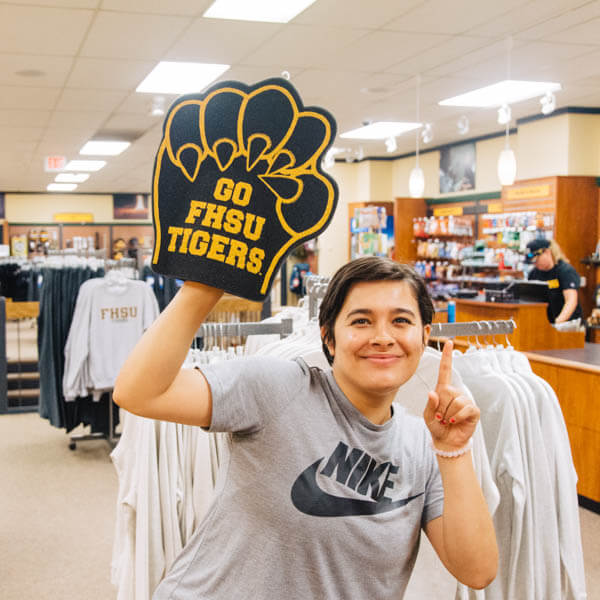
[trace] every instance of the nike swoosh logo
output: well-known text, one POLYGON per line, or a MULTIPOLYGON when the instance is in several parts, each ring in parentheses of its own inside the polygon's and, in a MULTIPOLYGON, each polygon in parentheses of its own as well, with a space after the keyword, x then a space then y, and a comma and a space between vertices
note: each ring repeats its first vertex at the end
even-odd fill
POLYGON ((327 517, 350 516, 360 516, 373 515, 388 512, 402 507, 425 493, 423 492, 401 500, 393 501, 384 500, 378 501, 371 501, 340 497, 327 493, 318 486, 316 477, 319 466, 323 459, 321 458, 303 471, 293 484, 291 492, 291 501, 299 511, 312 516, 327 517))

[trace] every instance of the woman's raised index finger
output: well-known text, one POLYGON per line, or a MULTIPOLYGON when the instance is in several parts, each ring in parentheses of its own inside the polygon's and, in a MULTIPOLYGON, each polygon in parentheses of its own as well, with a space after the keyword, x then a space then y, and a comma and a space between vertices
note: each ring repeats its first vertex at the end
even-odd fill
POLYGON ((437 385, 450 385, 452 374, 452 358, 453 344, 451 340, 447 340, 444 345, 440 363, 437 385))

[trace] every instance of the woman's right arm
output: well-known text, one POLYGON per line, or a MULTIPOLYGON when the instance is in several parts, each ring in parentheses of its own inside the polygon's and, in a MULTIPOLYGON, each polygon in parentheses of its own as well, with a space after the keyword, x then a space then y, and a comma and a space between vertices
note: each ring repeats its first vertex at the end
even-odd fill
POLYGON ((212 411, 212 399, 209 385, 200 371, 192 369, 181 369, 197 330, 222 296, 223 291, 200 283, 187 281, 160 316, 143 335, 127 359, 117 378, 113 393, 114 402, 129 412, 144 417, 206 427, 210 426, 212 411))

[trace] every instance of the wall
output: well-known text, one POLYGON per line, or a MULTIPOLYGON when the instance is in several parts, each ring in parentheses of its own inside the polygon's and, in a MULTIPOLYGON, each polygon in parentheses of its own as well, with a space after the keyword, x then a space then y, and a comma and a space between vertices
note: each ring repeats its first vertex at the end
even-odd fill
POLYGON ((108 194, 17 194, 7 193, 5 197, 5 213, 8 223, 53 223, 55 213, 92 213, 95 223, 111 223, 115 222, 134 223, 149 223, 151 220, 136 220, 116 221, 113 217, 113 208, 112 195, 108 194))
POLYGON ((518 130, 516 151, 517 165, 517 179, 528 179, 549 176, 557 176, 574 174, 569 171, 569 118, 570 114, 563 114, 558 116, 534 121, 518 125, 518 130))
POLYGON ((568 114, 569 119, 568 144, 569 149, 568 166, 570 175, 587 175, 596 176, 600 175, 600 117, 596 115, 568 114))

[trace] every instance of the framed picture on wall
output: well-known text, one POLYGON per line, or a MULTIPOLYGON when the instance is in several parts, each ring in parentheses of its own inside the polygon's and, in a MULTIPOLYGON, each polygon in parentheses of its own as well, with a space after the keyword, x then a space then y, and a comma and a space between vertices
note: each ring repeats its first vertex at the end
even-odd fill
POLYGON ((475 142, 447 146, 441 149, 440 156, 440 193, 445 193, 472 190, 475 189, 476 155, 475 142))
POLYGON ((149 203, 150 194, 113 194, 113 217, 115 220, 130 219, 150 219, 149 203))

